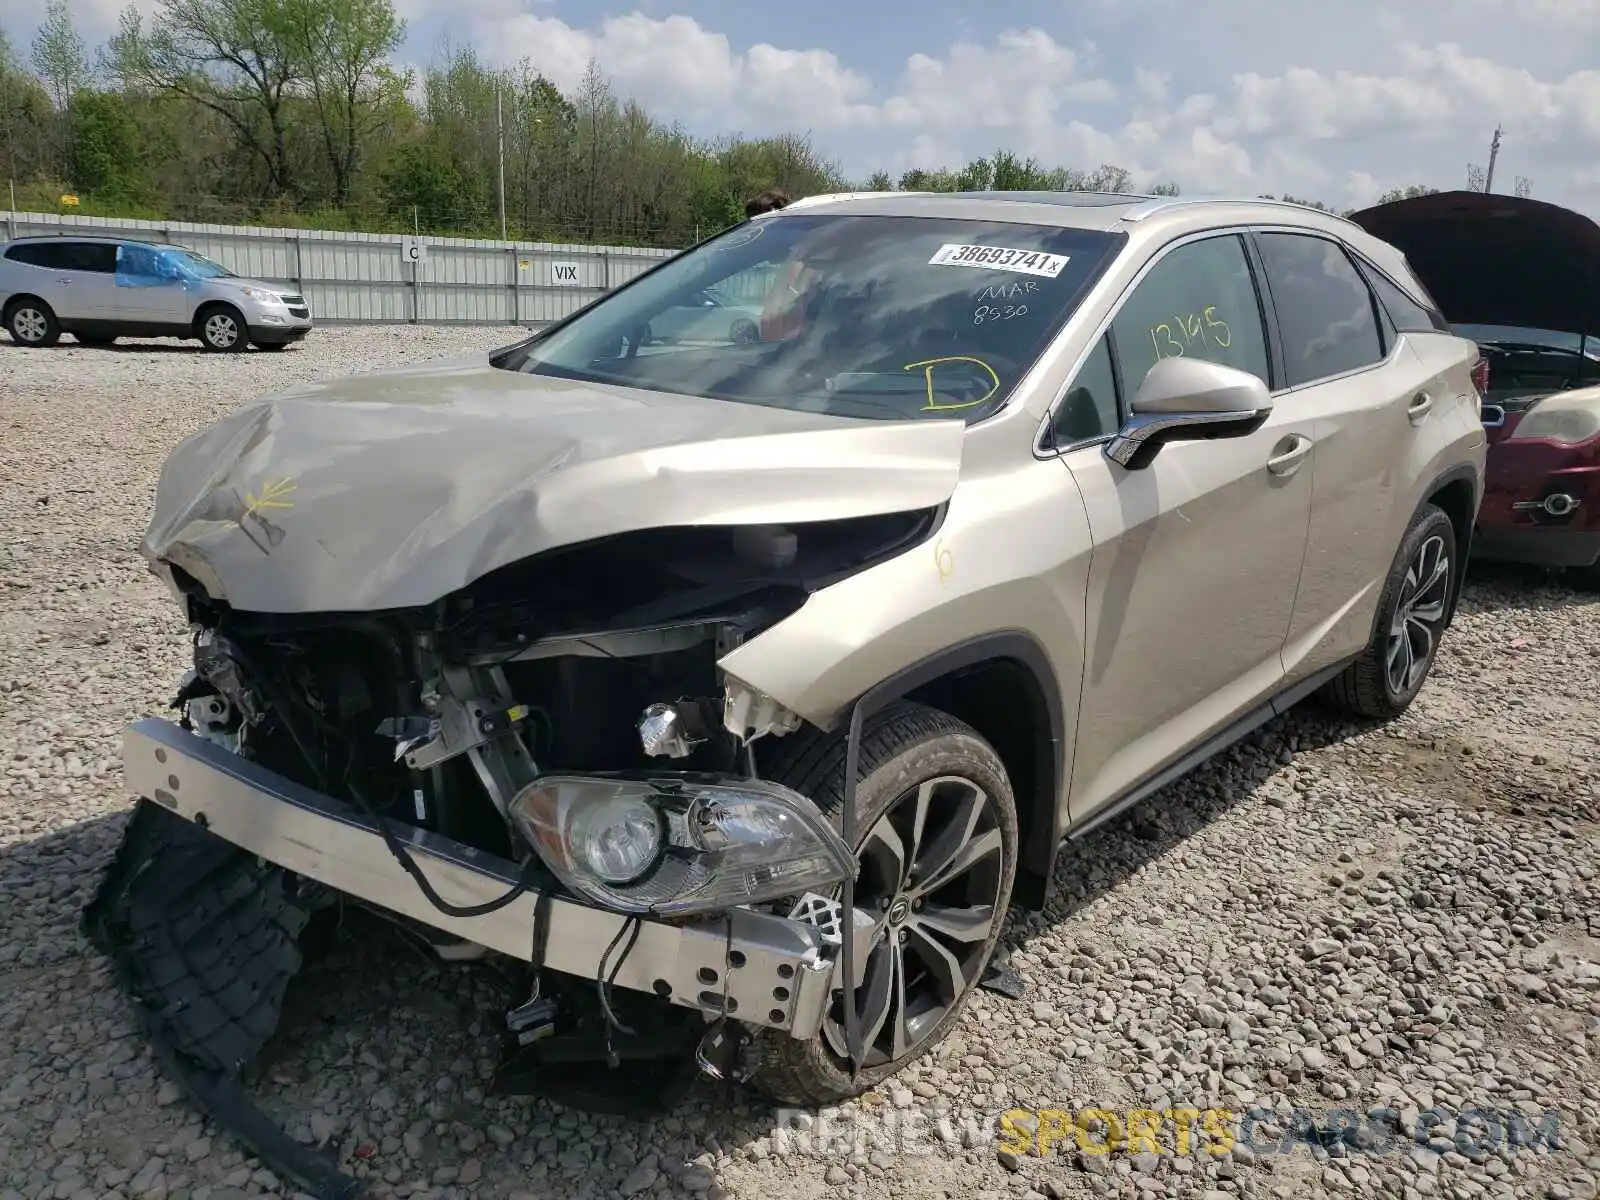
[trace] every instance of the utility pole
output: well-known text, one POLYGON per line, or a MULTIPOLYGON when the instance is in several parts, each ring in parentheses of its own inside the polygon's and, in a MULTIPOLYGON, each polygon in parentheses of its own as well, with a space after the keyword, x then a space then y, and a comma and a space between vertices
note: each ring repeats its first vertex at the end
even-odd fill
POLYGON ((1484 193, 1491 193, 1496 161, 1502 138, 1502 130, 1498 123, 1491 142, 1490 151, 1484 187, 1484 193))
POLYGON ((502 241, 508 240, 507 231, 505 196, 504 131, 501 81, 497 78, 496 88, 497 122, 498 190, 500 224, 502 241))

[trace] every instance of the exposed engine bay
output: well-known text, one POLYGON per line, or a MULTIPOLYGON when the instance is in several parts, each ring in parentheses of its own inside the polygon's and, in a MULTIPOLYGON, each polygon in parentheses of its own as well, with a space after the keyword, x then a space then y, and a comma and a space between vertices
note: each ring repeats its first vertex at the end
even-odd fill
MULTIPOLYGON (((857 869, 834 815, 761 773, 768 746, 800 729, 800 716, 720 673, 718 658, 802 606, 810 592, 927 538, 939 514, 927 511, 785 527, 702 527, 639 531, 549 553, 492 573, 432 606, 375 613, 296 615, 250 613, 215 600, 179 567, 157 563, 185 608, 194 634, 194 663, 173 700, 181 729, 239 760, 359 813, 428 904, 364 905, 448 961, 499 960, 497 943, 448 933, 537 895, 504 1031, 507 1051, 498 1086, 598 1108, 635 1112, 641 1094, 670 1106, 699 1073, 735 1081, 755 1070, 759 1028, 799 1029, 801 1007, 831 989, 845 932, 835 892, 857 869), (814 946, 762 984, 763 1012, 735 971, 702 964, 694 981, 632 980, 625 965, 644 923, 693 932, 709 963, 743 966, 732 917, 742 912, 815 930, 814 946), (465 900, 419 863, 432 840, 516 866, 501 895, 465 900), (609 944, 549 953, 550 908, 577 905, 626 916, 609 944), (581 958, 592 974, 564 969, 581 958)), ((195 810, 194 782, 158 747, 160 762, 116 865, 84 918, 87 932, 116 963, 164 1059, 265 1162, 321 1195, 354 1195, 352 1181, 288 1143, 242 1097, 237 1076, 274 1028, 284 989, 299 966, 296 933, 324 907, 361 900, 256 858, 215 809, 195 810), (195 902, 187 871, 203 860, 205 878, 230 896, 203 930, 187 914, 195 902), (178 969, 148 962, 151 945, 167 946, 178 969)))

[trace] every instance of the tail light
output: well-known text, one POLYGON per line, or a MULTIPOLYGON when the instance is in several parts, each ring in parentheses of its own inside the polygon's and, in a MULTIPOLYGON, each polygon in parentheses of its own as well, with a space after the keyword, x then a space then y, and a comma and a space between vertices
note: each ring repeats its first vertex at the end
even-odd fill
POLYGON ((1471 374, 1474 385, 1481 397, 1486 396, 1489 388, 1490 378, 1490 368, 1489 361, 1481 356, 1472 369, 1471 374))

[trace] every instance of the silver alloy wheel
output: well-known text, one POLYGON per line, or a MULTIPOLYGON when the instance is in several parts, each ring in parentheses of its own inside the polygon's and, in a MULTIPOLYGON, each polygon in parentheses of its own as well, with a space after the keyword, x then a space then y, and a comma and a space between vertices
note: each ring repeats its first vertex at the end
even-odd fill
POLYGON ((42 342, 48 333, 48 321, 44 313, 32 306, 25 306, 16 310, 13 315, 11 325, 20 340, 31 343, 42 342))
MULTIPOLYGON (((975 981, 984 964, 989 937, 1001 915, 998 903, 1004 876, 1004 843, 995 808, 986 792, 966 778, 943 776, 927 781, 893 801, 868 834, 860 851, 861 872, 856 889, 857 910, 875 913, 878 921, 864 967, 863 983, 856 993, 865 1065, 871 1067, 903 1058, 929 1037, 975 981)), ((836 1055, 847 1058, 842 990, 825 1021, 823 1034, 836 1055)))
POLYGON ((1399 594, 1389 633, 1386 660, 1386 680, 1393 694, 1402 696, 1412 690, 1430 663, 1436 644, 1438 628, 1443 619, 1449 594, 1450 562, 1442 536, 1434 535, 1424 541, 1409 565, 1399 594))
POLYGON ((239 329, 237 321, 229 314, 218 312, 210 315, 205 321, 204 332, 207 342, 218 348, 229 348, 236 344, 239 338, 239 329))

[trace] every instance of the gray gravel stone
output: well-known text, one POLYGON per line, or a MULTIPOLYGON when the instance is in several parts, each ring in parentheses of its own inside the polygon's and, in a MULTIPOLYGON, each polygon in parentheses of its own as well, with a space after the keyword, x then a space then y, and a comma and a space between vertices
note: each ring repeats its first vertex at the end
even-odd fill
MULTIPOLYGON (((700 1096, 660 1122, 611 1122, 525 1099, 486 1097, 506 995, 475 973, 428 968, 386 934, 348 938, 311 965, 255 1092, 308 1140, 323 1140, 395 1197, 585 1200, 600 1194, 777 1200, 910 1194, 961 1200, 1107 1195, 1228 1197, 1593 1197, 1600 1123, 1600 693, 1600 599, 1536 574, 1473 567, 1431 681, 1403 718, 1375 728, 1344 721, 1310 702, 1062 852, 1048 914, 1017 916, 1002 943, 1028 991, 1021 1004, 981 991, 941 1050, 844 1112, 866 1116, 953 1104, 952 1142, 924 1155, 866 1142, 859 1156, 784 1148, 757 1096, 730 1106, 700 1096), (1485 1156, 1448 1138, 1379 1155, 1256 1154, 1241 1143, 1220 1163, 1201 1147, 1174 1159, 1168 1122, 1161 1156, 1084 1155, 1070 1133, 1049 1158, 1019 1157, 1009 1171, 992 1139, 996 1111, 1026 1107, 1309 1109, 1395 1107, 1404 1131, 1437 1106, 1448 1123, 1467 1108, 1563 1113, 1562 1132, 1586 1149, 1485 1156)), ((108 971, 76 933, 77 915, 116 844, 127 809, 117 743, 124 722, 161 711, 188 661, 182 617, 135 553, 161 461, 173 444, 247 398, 305 380, 506 344, 514 330, 324 328, 287 353, 223 356, 145 347, 24 351, 0 342, 0 893, 0 1200, 166 1196, 208 1200, 295 1194, 206 1122, 155 1068, 108 971)))

